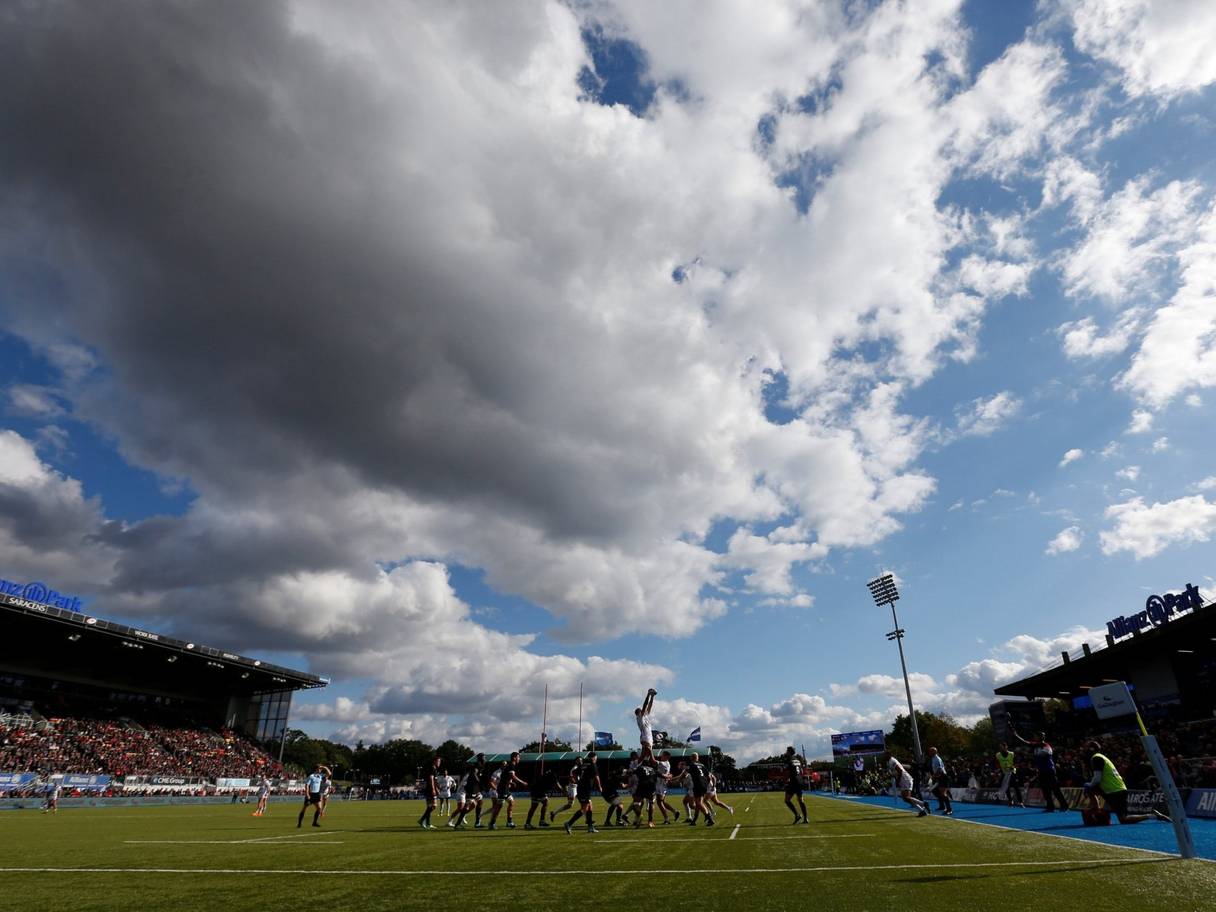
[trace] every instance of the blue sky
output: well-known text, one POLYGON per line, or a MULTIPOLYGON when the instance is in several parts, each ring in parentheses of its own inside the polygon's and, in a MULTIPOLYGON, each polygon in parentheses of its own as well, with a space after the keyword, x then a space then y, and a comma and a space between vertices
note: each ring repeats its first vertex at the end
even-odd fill
POLYGON ((230 11, 185 37, 169 18, 121 4, 112 18, 72 4, 5 31, 1 56, 48 74, 0 105, 5 234, 0 238, 1 576, 37 578, 87 597, 92 611, 312 669, 335 683, 296 700, 296 721, 313 733, 351 740, 403 736, 505 749, 535 737, 547 682, 553 734, 573 736, 583 684, 585 728, 629 734, 630 708, 653 683, 660 727, 692 730, 748 759, 797 742, 826 755, 829 732, 889 725, 903 698, 888 616, 870 604, 865 582, 885 569, 896 573, 917 703, 970 721, 984 713, 994 686, 1101 637, 1107 620, 1190 582, 1213 595, 1216 468, 1205 439, 1216 382, 1216 197, 1214 13, 1200 2, 1175 17, 1155 3, 926 1, 907 4, 552 4, 466 16, 458 5, 356 16, 318 4, 230 11), (68 96, 57 44, 67 32, 90 36, 88 90, 68 96))

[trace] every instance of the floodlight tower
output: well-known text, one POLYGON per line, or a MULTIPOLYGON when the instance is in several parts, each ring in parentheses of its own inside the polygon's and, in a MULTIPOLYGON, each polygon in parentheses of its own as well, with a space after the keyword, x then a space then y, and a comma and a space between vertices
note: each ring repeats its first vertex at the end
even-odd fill
POLYGON ((902 644, 905 632, 899 625, 894 603, 900 598, 892 574, 886 573, 866 584, 877 606, 890 605, 896 629, 886 634, 886 639, 897 641, 906 694, 914 746, 915 759, 919 764, 922 760, 922 751, 902 644))

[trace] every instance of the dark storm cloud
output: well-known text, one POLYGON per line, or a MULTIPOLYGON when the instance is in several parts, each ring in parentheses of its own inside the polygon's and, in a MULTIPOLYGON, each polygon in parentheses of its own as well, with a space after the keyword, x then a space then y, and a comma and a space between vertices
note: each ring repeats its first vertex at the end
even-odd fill
POLYGON ((79 263, 101 274, 106 301, 56 301, 72 333, 98 349, 112 376, 79 392, 79 411, 116 431, 133 458, 162 471, 188 476, 200 490, 251 491, 323 464, 341 464, 372 485, 400 489, 421 500, 482 502, 561 536, 611 536, 628 526, 630 509, 608 493, 613 458, 580 459, 583 444, 547 427, 549 415, 527 413, 544 371, 528 367, 560 356, 563 316, 542 313, 529 298, 553 293, 525 275, 515 287, 491 287, 474 263, 437 262, 424 235, 433 228, 424 209, 441 203, 424 177, 403 175, 395 185, 375 178, 389 173, 393 151, 427 123, 402 123, 403 111, 385 109, 373 74, 334 60, 316 41, 294 32, 280 3, 61 3, 11 7, 0 40, 0 77, 8 88, 0 101, 0 164, 16 205, 63 220, 79 263))

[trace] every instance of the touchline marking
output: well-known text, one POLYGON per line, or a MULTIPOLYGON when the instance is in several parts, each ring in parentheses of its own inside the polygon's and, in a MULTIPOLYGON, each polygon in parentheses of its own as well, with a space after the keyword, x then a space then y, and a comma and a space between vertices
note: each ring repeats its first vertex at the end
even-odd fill
POLYGON ((729 837, 727 838, 730 840, 735 840, 737 836, 741 826, 740 824, 736 824, 729 837))
MULTIPOLYGON (((489 874, 500 876, 555 876, 562 875, 609 876, 634 875, 637 869, 606 870, 602 869, 582 870, 427 870, 277 869, 143 868, 97 867, 85 868, 43 867, 1 867, 0 874, 34 873, 87 874, 154 874, 295 875, 348 877, 361 876, 473 876, 489 874)), ((648 869, 653 874, 680 875, 845 872, 867 872, 893 870, 966 869, 1018 867, 1061 867, 1090 864, 1116 865, 1131 862, 1150 863, 1146 860, 1131 858, 1080 858, 1068 860, 917 864, 825 866, 774 868, 648 869)))

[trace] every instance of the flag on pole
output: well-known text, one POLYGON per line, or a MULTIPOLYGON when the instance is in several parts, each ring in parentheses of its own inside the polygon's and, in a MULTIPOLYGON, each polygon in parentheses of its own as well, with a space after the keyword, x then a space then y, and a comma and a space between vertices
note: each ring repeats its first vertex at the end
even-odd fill
POLYGON ((609 732, 600 732, 598 731, 594 733, 594 743, 597 748, 605 748, 614 743, 613 733, 609 732))
POLYGON ((701 728, 697 726, 690 734, 687 739, 688 742, 699 742, 701 739, 701 728))

